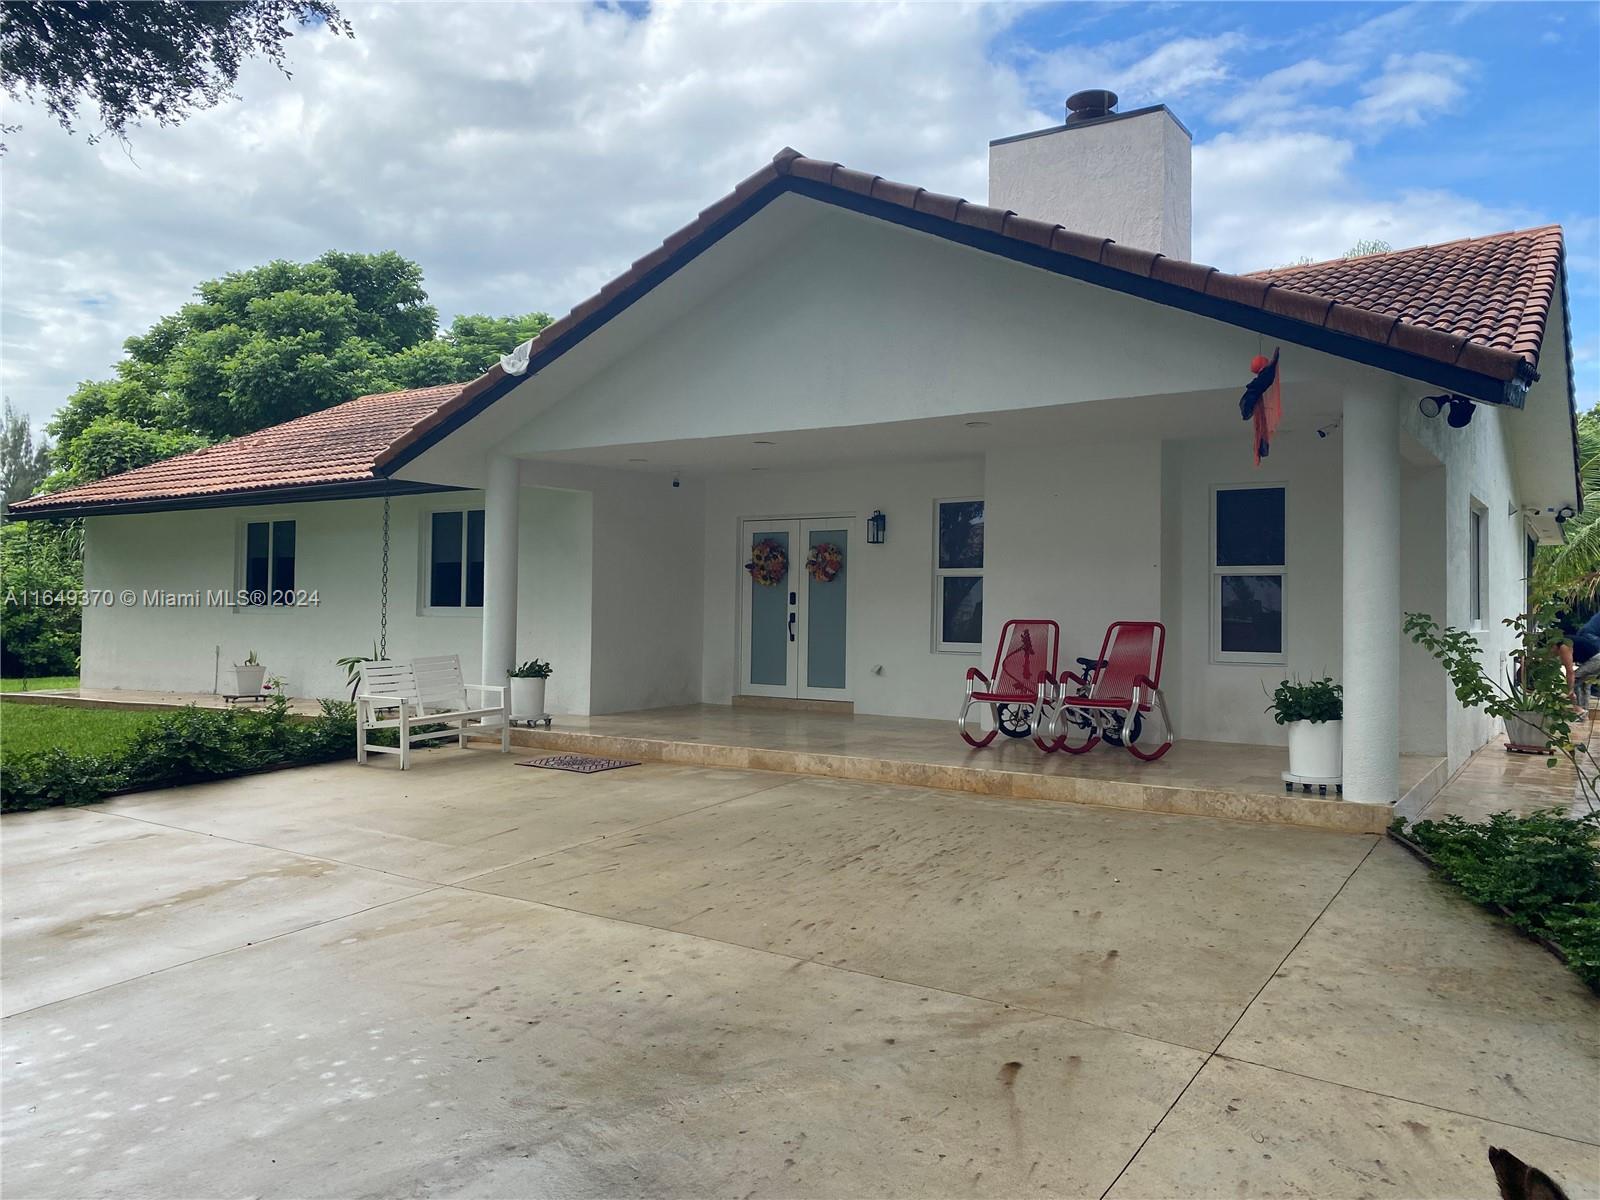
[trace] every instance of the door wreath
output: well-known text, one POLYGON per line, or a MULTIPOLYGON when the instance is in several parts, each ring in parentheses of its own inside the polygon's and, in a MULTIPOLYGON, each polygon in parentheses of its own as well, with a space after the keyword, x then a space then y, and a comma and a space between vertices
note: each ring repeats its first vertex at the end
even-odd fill
POLYGON ((752 548, 752 559, 744 565, 750 573, 754 582, 764 587, 774 587, 782 583, 787 573, 787 555, 783 545, 770 538, 757 541, 752 548))
POLYGON ((843 552, 837 544, 824 542, 812 546, 805 565, 807 572, 813 580, 822 583, 831 582, 843 568, 843 552))

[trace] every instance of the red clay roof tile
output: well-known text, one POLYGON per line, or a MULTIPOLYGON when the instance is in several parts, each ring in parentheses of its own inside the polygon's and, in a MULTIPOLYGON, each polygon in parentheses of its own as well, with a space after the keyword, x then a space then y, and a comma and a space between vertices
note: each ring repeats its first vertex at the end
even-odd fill
POLYGON ((400 434, 434 413, 470 385, 454 384, 392 393, 369 395, 232 440, 77 487, 25 500, 10 507, 14 513, 44 515, 57 508, 124 502, 133 503, 319 486, 376 480, 376 459, 400 434))

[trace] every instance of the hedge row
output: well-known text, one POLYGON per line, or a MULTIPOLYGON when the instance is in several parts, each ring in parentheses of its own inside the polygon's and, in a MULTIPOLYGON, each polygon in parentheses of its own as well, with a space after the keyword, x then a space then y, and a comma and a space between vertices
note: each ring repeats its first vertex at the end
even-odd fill
POLYGON ((320 715, 309 719, 289 713, 286 699, 278 697, 264 710, 185 708, 155 715, 136 731, 126 747, 116 754, 75 754, 61 747, 9 756, 0 771, 0 812, 26 811, 57 806, 90 804, 117 793, 207 781, 269 768, 325 762, 354 756, 356 712, 350 702, 325 700, 320 715))
POLYGON ((1421 847, 1449 880, 1474 902, 1501 911, 1516 928, 1558 947, 1571 969, 1595 990, 1600 987, 1600 813, 1574 817, 1550 810, 1523 815, 1499 811, 1484 822, 1468 822, 1453 814, 1436 821, 1423 821, 1407 826, 1403 819, 1395 823, 1395 832, 1421 847))

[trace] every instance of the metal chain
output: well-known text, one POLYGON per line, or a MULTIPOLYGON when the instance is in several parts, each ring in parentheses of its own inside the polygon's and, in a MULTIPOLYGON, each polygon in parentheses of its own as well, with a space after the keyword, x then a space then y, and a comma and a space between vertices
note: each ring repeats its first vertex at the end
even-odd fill
POLYGON ((383 660, 387 659, 386 648, 389 596, 390 544, 390 524, 391 502, 389 497, 385 495, 383 510, 382 561, 380 612, 380 635, 378 649, 378 659, 383 660))

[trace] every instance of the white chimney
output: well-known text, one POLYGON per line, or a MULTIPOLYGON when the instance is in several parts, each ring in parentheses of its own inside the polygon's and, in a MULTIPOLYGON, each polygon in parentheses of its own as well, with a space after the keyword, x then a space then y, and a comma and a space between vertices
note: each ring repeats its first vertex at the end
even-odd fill
POLYGON ((1115 93, 1092 89, 1068 97, 1066 124, 990 142, 988 204, 1093 236, 1111 238, 1119 243, 1186 260, 1191 258, 1191 134, 1163 104, 1117 114, 1115 93))

